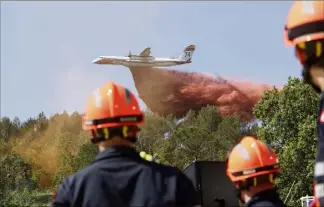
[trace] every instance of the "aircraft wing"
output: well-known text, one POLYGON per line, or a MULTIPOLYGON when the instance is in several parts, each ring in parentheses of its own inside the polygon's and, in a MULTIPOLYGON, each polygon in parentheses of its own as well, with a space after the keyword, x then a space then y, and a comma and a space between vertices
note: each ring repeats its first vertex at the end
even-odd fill
POLYGON ((145 57, 150 56, 151 52, 151 49, 152 48, 148 47, 146 48, 141 52, 139 56, 145 57))

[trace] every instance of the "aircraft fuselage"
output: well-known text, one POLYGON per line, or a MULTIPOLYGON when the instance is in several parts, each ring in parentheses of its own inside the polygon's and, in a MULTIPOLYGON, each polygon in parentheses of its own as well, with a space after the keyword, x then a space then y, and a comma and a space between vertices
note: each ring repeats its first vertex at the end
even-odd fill
POLYGON ((173 66, 191 63, 191 61, 190 60, 186 61, 178 59, 164 58, 155 58, 151 56, 146 57, 142 57, 136 56, 130 58, 130 57, 107 56, 106 56, 102 56, 94 60, 93 63, 98 64, 119 65, 121 65, 127 67, 164 67, 173 66))

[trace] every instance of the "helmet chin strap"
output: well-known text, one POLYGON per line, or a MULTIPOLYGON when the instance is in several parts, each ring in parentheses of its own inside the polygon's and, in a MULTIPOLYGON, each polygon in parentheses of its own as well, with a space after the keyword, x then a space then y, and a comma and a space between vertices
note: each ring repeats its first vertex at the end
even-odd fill
POLYGON ((107 128, 95 129, 91 130, 92 134, 92 137, 91 142, 95 144, 103 141, 110 140, 112 137, 117 136, 121 138, 130 142, 135 143, 137 140, 137 134, 138 130, 139 129, 135 128, 133 130, 126 126, 121 127, 123 128, 115 128, 117 129, 107 128))

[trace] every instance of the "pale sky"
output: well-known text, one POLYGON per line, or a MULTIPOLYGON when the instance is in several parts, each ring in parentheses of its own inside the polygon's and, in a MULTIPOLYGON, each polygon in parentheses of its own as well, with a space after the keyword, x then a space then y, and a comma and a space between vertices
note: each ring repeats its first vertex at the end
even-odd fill
MULTIPOLYGON (((161 57, 179 56, 185 46, 194 43, 197 47, 192 64, 173 68, 183 71, 205 72, 241 80, 272 84, 280 86, 286 83, 288 76, 300 76, 301 69, 294 57, 292 49, 285 48, 283 41, 283 30, 287 13, 292 2, 277 1, 267 2, 236 2, 232 1, 222 2, 217 1, 199 2, 94 2, 90 1, 68 2, 58 1, 56 2, 1 2, 1 117, 8 116, 12 118, 17 116, 24 120, 29 117, 33 117, 43 110, 47 116, 65 110, 69 112, 77 111, 82 112, 87 98, 93 89, 110 80, 117 82, 129 88, 137 95, 137 92, 129 69, 121 66, 106 66, 91 64, 92 60, 99 56, 106 55, 125 56, 131 50, 133 54, 139 53, 146 47, 152 47, 152 56, 161 57)), ((145 105, 141 103, 143 110, 145 105)))

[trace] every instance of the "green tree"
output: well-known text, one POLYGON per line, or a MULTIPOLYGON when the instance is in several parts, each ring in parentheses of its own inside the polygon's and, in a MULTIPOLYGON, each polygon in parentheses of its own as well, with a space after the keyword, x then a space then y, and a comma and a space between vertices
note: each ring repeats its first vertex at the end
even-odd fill
POLYGON ((258 137, 262 139, 272 146, 277 152, 281 166, 283 170, 277 181, 278 186, 282 197, 285 198, 293 182, 295 181, 295 185, 292 189, 290 196, 286 203, 290 206, 296 206, 300 205, 299 197, 313 194, 312 192, 314 160, 314 156, 316 148, 316 118, 317 108, 319 101, 319 97, 310 86, 303 83, 301 79, 289 77, 288 82, 281 90, 275 89, 265 93, 264 97, 254 109, 254 113, 256 117, 261 123, 260 129, 258 131, 258 137))
POLYGON ((229 117, 222 117, 215 106, 207 106, 198 111, 189 111, 186 116, 185 120, 178 125, 170 134, 170 137, 164 141, 160 148, 161 160, 162 161, 168 164, 176 166, 182 169, 193 161, 196 160, 225 160, 227 153, 232 146, 241 138, 244 127, 247 123, 241 122, 239 118, 235 116, 229 117))
POLYGON ((21 190, 10 191, 3 201, 2 204, 7 207, 28 206, 40 206, 40 204, 37 204, 37 200, 34 197, 31 191, 30 191, 26 188, 25 188, 21 190))
POLYGON ((55 186, 60 183, 63 178, 73 173, 73 159, 72 148, 76 147, 75 143, 72 140, 72 134, 67 131, 66 131, 59 133, 56 139, 57 143, 56 142, 57 146, 56 146, 58 154, 57 167, 55 176, 53 181, 55 186))
POLYGON ((85 167, 95 160, 95 159, 98 154, 98 147, 94 144, 90 142, 83 144, 79 149, 78 153, 77 154, 73 159, 73 169, 75 172, 85 167))
POLYGON ((37 188, 37 184, 33 178, 32 169, 32 164, 22 159, 22 157, 17 154, 7 154, 4 159, 0 160, 0 167, 1 165, 0 172, 0 203, 5 203, 7 198, 12 194, 9 194, 15 191, 20 192, 24 190, 25 188, 31 191, 37 188))
POLYGON ((11 190, 20 189, 20 190, 26 187, 29 189, 34 189, 36 188, 36 184, 34 180, 32 178, 32 164, 23 160, 21 156, 17 154, 9 154, 5 159, 1 161, 1 178, 3 178, 1 186, 6 188, 7 189, 11 190))
POLYGON ((150 154, 154 154, 159 148, 162 143, 163 145, 164 138, 164 134, 172 129, 172 127, 175 127, 175 122, 176 120, 171 116, 166 117, 162 117, 155 115, 148 111, 145 114, 145 123, 142 127, 141 125, 141 130, 138 135, 138 139, 136 145, 137 150, 140 151, 144 151, 150 154))
POLYGON ((6 141, 2 139, 0 139, 0 162, 2 162, 10 153, 11 155, 12 149, 11 143, 6 141))
POLYGON ((82 118, 80 114, 76 112, 75 112, 68 116, 63 127, 63 130, 69 131, 73 136, 77 137, 82 130, 82 118))
POLYGON ((20 131, 21 124, 19 118, 15 117, 15 118, 13 121, 9 119, 11 118, 6 117, 2 117, 0 121, 0 139, 4 139, 4 140, 8 141, 10 137, 13 137, 18 135, 20 131))
POLYGON ((36 119, 37 120, 37 124, 34 126, 34 130, 40 131, 41 132, 45 130, 47 128, 48 124, 48 120, 45 115, 44 112, 40 112, 42 113, 39 113, 36 119))
POLYGON ((64 178, 85 167, 92 161, 94 160, 98 153, 98 149, 96 145, 90 142, 90 137, 88 133, 83 132, 79 132, 78 137, 65 128, 64 131, 59 134, 57 138, 57 150, 59 155, 59 159, 57 163, 57 169, 56 173, 54 177, 54 186, 57 186, 62 180, 64 178))
POLYGON ((22 131, 25 132, 29 130, 35 128, 33 127, 37 124, 37 120, 34 118, 29 118, 29 119, 22 123, 21 128, 22 131))

